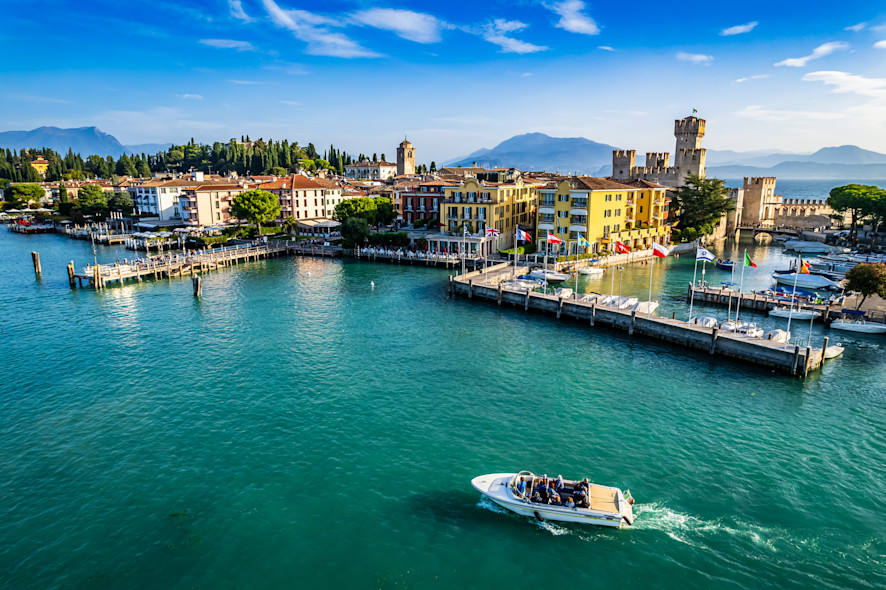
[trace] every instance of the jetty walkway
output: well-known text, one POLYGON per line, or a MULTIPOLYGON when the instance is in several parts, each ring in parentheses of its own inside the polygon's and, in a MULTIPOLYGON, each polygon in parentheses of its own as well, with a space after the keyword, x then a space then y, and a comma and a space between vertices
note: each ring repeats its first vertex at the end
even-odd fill
POLYGON ((110 264, 88 265, 77 271, 73 262, 68 264, 69 283, 72 288, 78 284, 82 287, 85 282, 94 289, 102 289, 110 282, 117 281, 122 284, 127 280, 141 281, 146 278, 165 278, 170 279, 175 276, 194 275, 211 271, 245 262, 286 255, 333 256, 341 256, 341 248, 310 246, 293 242, 271 240, 266 243, 255 245, 249 244, 193 251, 150 258, 139 258, 134 260, 110 264))
POLYGON ((597 304, 595 300, 585 301, 574 298, 561 298, 551 294, 538 293, 523 289, 505 288, 500 282, 510 277, 511 266, 502 264, 487 269, 488 275, 481 270, 450 277, 449 286, 451 295, 461 295, 470 300, 482 300, 519 307, 526 311, 533 310, 552 315, 558 319, 564 317, 586 322, 591 327, 601 325, 627 332, 628 336, 639 335, 673 343, 692 349, 768 367, 799 377, 804 377, 811 371, 820 367, 824 360, 822 352, 827 346, 829 338, 825 337, 822 348, 804 347, 792 344, 786 345, 767 340, 721 331, 717 328, 708 328, 672 318, 665 318, 597 304))

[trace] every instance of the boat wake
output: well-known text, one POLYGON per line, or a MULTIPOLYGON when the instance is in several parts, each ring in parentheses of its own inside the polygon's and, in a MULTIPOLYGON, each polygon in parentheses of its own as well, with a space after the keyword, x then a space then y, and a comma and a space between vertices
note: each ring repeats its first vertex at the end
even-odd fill
MULTIPOLYGON (((571 534, 571 530, 563 526, 546 521, 541 521, 532 517, 530 521, 540 529, 544 530, 553 535, 558 536, 566 534, 571 534)), ((525 518, 501 507, 491 500, 484 496, 476 505, 480 508, 485 509, 495 513, 507 515, 516 518, 525 518)))

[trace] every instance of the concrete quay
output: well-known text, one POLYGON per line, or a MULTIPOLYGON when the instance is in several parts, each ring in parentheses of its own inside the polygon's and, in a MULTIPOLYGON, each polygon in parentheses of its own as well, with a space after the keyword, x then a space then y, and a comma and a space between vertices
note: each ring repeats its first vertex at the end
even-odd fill
POLYGON ((720 356, 768 367, 789 375, 804 377, 811 371, 821 367, 823 360, 823 349, 828 345, 826 337, 822 348, 778 344, 768 340, 748 337, 690 324, 685 321, 654 316, 578 300, 573 298, 563 299, 551 294, 536 293, 524 289, 518 290, 504 288, 500 281, 509 277, 508 266, 503 264, 488 268, 489 275, 484 279, 484 271, 476 271, 457 276, 449 276, 449 293, 473 300, 494 302, 498 305, 508 304, 526 311, 532 310, 551 315, 558 319, 568 318, 584 322, 591 328, 600 325, 625 332, 629 335, 649 337, 720 356))

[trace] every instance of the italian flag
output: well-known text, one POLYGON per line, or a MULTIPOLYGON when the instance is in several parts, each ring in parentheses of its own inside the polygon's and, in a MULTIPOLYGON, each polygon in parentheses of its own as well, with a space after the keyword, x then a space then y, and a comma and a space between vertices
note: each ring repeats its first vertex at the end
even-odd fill
POLYGON ((664 246, 658 244, 653 242, 652 252, 653 256, 664 258, 669 254, 669 249, 664 246))
POLYGON ((746 251, 744 254, 744 266, 750 266, 756 268, 757 268, 757 266, 753 260, 750 257, 746 251))

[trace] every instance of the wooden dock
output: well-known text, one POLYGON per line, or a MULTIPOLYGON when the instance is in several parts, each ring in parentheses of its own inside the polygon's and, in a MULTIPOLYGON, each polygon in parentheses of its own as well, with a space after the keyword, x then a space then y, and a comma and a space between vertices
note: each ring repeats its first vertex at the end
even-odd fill
POLYGON ((7 230, 14 233, 28 234, 29 235, 33 234, 54 233, 56 230, 54 226, 50 224, 38 224, 24 225, 16 223, 7 224, 7 230))
POLYGON ((804 347, 792 344, 786 345, 763 339, 749 337, 691 324, 685 321, 639 313, 635 310, 625 310, 572 298, 564 299, 551 294, 536 293, 525 289, 517 290, 504 288, 500 283, 495 284, 495 273, 506 270, 505 264, 489 268, 493 281, 485 282, 482 270, 455 277, 450 276, 449 288, 452 295, 463 295, 468 299, 494 302, 498 305, 509 304, 527 311, 531 309, 560 318, 569 318, 580 321, 592 328, 601 325, 623 331, 632 336, 637 335, 681 345, 686 348, 703 351, 707 354, 726 357, 772 368, 787 374, 802 377, 823 364, 823 351, 829 339, 825 337, 822 348, 804 347))
MULTIPOLYGON (((110 282, 118 281, 121 285, 127 280, 141 281, 147 278, 157 279, 188 275, 192 276, 246 262, 286 255, 312 255, 310 249, 295 243, 274 240, 258 245, 242 245, 148 258, 140 258, 130 262, 109 264, 89 265, 77 272, 72 261, 68 267, 69 282, 72 288, 78 284, 82 287, 85 283, 95 289, 102 289, 110 282)), ((333 248, 328 247, 322 251, 318 248, 314 255, 334 256, 333 248)))
MULTIPOLYGON (((423 256, 413 252, 411 256, 409 252, 379 252, 373 249, 354 249, 353 256, 359 260, 367 260, 375 262, 384 262, 388 263, 432 266, 446 268, 461 268, 461 259, 458 255, 433 253, 423 256)), ((468 268, 474 269, 484 260, 479 257, 465 257, 465 263, 468 268)))
MULTIPOLYGON (((687 292, 687 301, 694 297, 694 302, 717 305, 737 309, 765 312, 780 306, 786 306, 790 304, 789 298, 783 297, 772 297, 755 293, 744 293, 732 290, 720 288, 700 287, 689 285, 687 292)), ((842 316, 843 305, 832 306, 825 302, 820 304, 801 301, 802 308, 818 311, 822 314, 816 321, 827 322, 842 316)), ((868 311, 864 317, 866 321, 886 323, 886 313, 880 312, 868 311)))

